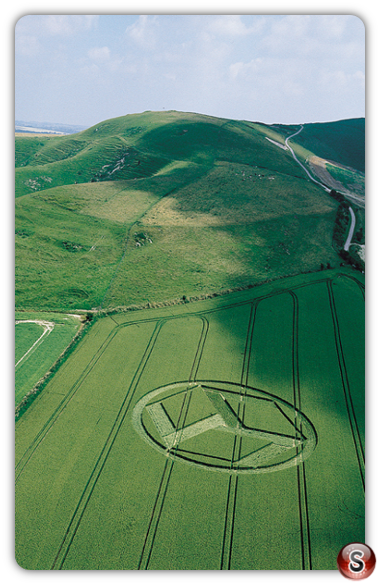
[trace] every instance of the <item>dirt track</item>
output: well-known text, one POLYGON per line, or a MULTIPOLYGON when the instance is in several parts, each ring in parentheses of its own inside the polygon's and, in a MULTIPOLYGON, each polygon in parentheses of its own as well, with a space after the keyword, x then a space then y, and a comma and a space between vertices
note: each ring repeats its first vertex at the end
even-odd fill
POLYGON ((16 368, 23 360, 27 358, 32 351, 42 340, 45 335, 49 335, 54 328, 55 324, 51 322, 39 320, 16 320, 15 324, 30 323, 35 323, 45 328, 42 334, 23 356, 20 359, 15 365, 16 368))
POLYGON ((293 149, 292 148, 288 143, 289 140, 299 134, 303 129, 303 125, 301 125, 301 128, 296 132, 290 136, 286 138, 285 143, 285 144, 289 149, 291 151, 292 155, 295 160, 302 168, 306 173, 310 179, 312 181, 317 184, 321 186, 325 191, 330 192, 330 189, 324 184, 317 180, 312 176, 308 170, 299 160, 295 154, 293 149))

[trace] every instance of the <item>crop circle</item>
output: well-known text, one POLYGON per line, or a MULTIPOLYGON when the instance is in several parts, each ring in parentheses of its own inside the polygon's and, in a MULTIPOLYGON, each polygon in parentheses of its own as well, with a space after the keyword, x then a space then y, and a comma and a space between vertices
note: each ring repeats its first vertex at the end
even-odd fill
POLYGON ((259 389, 230 382, 204 380, 196 382, 178 382, 152 390, 140 399, 135 406, 132 416, 133 425, 142 438, 155 449, 171 459, 182 461, 190 465, 224 473, 252 474, 278 471, 300 464, 311 455, 317 445, 317 434, 310 420, 293 405, 274 395, 259 389))

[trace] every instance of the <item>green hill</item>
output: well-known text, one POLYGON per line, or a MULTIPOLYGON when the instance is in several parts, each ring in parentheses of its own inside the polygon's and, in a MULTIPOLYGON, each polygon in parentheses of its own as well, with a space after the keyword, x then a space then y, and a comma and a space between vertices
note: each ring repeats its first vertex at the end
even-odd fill
POLYGON ((152 176, 174 161, 184 161, 209 168, 217 160, 241 163, 279 171, 297 176, 303 176, 290 156, 279 157, 276 147, 270 143, 258 132, 244 123, 198 115, 175 112, 148 112, 109 120, 75 135, 60 137, 20 137, 16 139, 16 192, 17 196, 57 186, 94 181, 137 179, 152 176))
POLYGON ((297 138, 297 143, 318 156, 322 158, 334 161, 364 173, 365 171, 365 118, 359 118, 323 123, 305 124, 302 132, 297 138))
MULTIPOLYGON (((332 236, 338 203, 317 185, 312 183, 288 150, 280 148, 286 137, 299 127, 273 126, 173 111, 135 114, 105 121, 74 135, 58 137, 16 137, 16 307, 24 309, 55 310, 107 308, 151 303, 215 293, 301 272, 318 270, 322 264, 338 265, 339 259, 332 245, 332 236)), ((347 153, 361 148, 352 129, 359 131, 360 124, 344 122, 305 126, 306 147, 320 156, 319 145, 330 145, 333 160, 348 165, 347 153), (339 140, 333 139, 335 129, 346 133, 345 147, 339 153, 339 140), (349 146, 350 136, 355 145, 349 146)), ((302 145, 303 132, 295 139, 302 145)))

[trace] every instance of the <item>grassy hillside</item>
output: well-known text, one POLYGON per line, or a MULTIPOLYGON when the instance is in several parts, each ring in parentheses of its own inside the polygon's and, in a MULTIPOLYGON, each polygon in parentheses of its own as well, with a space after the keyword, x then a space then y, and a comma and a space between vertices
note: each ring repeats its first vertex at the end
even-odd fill
MULTIPOLYGON (((73 136, 16 138, 16 319, 16 358, 17 362, 16 483, 15 553, 19 566, 34 570, 335 570, 337 554, 344 544, 364 539, 364 275, 342 263, 340 254, 349 230, 349 205, 341 193, 329 192, 311 180, 284 143, 300 127, 270 126, 175 112, 147 112, 106 121, 73 136), (68 347, 78 326, 80 312, 82 327, 68 347)), ((292 139, 292 147, 302 160, 324 156, 307 128, 307 145, 292 139)), ((331 138, 334 173, 347 184, 353 180, 342 166, 346 150, 331 138)), ((364 212, 355 205, 357 243, 364 243, 364 212)), ((329 125, 319 142, 328 144, 333 132, 329 125)))
POLYGON ((326 123, 305 124, 302 132, 297 138, 297 143, 322 158, 329 159, 335 161, 364 173, 365 169, 365 118, 359 118, 326 123))
MULTIPOLYGON (((57 310, 109 308, 212 293, 301 272, 318 270, 322 264, 338 265, 339 258, 331 243, 338 203, 310 180, 289 152, 278 146, 298 127, 268 126, 173 111, 136 114, 108 120, 77 134, 59 137, 16 137, 16 307, 26 310, 57 310)), ((328 124, 326 143, 332 132, 328 124)))
POLYGON ((184 161, 198 164, 203 167, 213 165, 215 160, 225 160, 262 167, 300 176, 299 170, 291 157, 285 156, 278 159, 276 147, 267 143, 262 135, 243 123, 193 114, 151 112, 146 114, 126 116, 107 121, 75 135, 60 137, 25 137, 16 139, 16 192, 17 196, 50 188, 55 186, 95 181, 133 179, 151 176, 176 161, 184 161))

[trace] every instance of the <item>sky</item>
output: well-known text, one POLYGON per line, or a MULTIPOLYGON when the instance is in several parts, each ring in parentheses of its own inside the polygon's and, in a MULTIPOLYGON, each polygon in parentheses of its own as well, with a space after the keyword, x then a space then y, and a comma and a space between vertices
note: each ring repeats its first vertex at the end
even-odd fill
POLYGON ((17 21, 15 29, 15 119, 20 120, 90 126, 107 119, 148 110, 158 111, 171 110, 194 112, 225 118, 288 124, 335 120, 365 116, 365 26, 359 17, 347 15, 243 15, 194 14, 161 15, 47 15, 25 15, 17 21))

